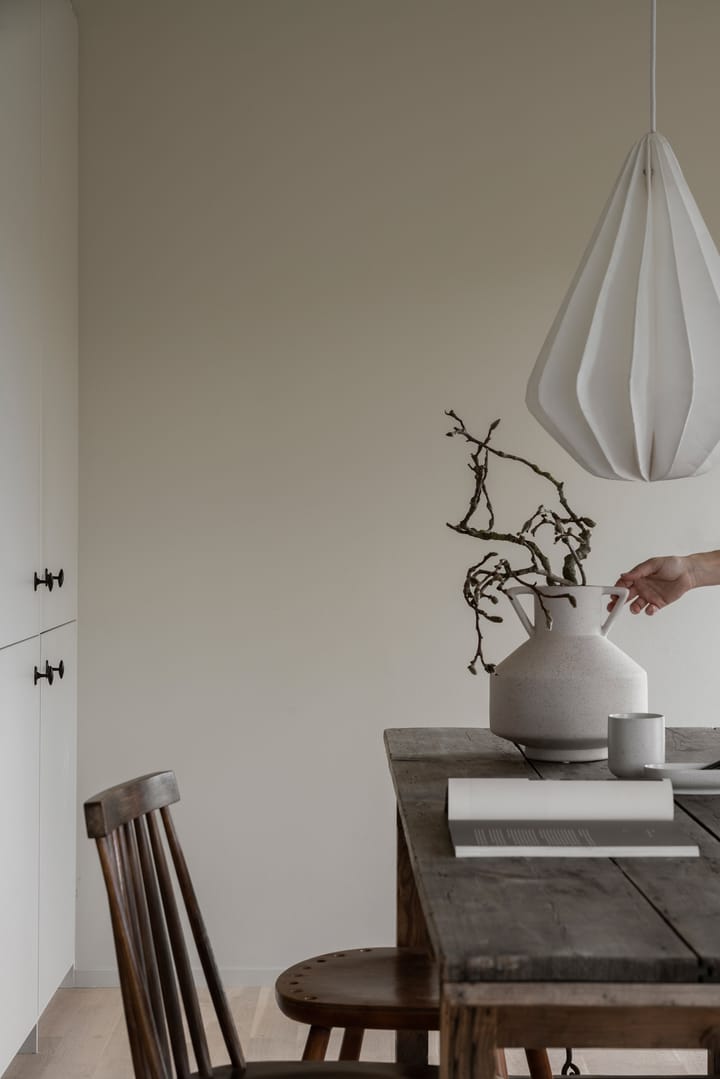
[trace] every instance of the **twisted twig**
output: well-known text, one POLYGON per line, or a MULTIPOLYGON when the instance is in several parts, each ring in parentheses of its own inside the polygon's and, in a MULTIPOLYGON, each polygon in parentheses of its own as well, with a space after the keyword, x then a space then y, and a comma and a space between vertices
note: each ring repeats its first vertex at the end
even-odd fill
MULTIPOLYGON (((478 660, 488 673, 495 673, 495 665, 486 660, 483 649, 482 621, 503 622, 502 616, 489 613, 483 605, 499 603, 498 594, 505 594, 510 581, 526 585, 537 596, 547 627, 551 626, 551 618, 538 577, 547 585, 568 585, 587 584, 583 563, 589 554, 591 533, 596 523, 589 518, 577 515, 568 504, 563 484, 546 471, 519 455, 508 453, 490 445, 490 441, 500 421, 495 419, 483 440, 470 434, 461 418, 451 409, 445 413, 455 421, 455 426, 447 433, 448 437, 460 436, 473 447, 468 465, 474 476, 474 485, 467 512, 457 524, 448 523, 448 527, 461 534, 485 541, 507 543, 524 548, 531 564, 514 569, 506 558, 498 558, 497 552, 490 552, 468 569, 463 587, 464 598, 474 612, 477 647, 468 669, 475 674, 478 660), (495 529, 495 514, 488 487, 488 478, 490 455, 524 465, 533 472, 553 485, 564 514, 540 504, 517 532, 499 531, 495 529), (560 545, 566 552, 560 575, 554 572, 550 560, 538 543, 538 534, 544 527, 552 530, 552 545, 560 545), (485 527, 480 527, 470 522, 483 506, 488 520, 485 527), (499 559, 493 564, 488 565, 491 558, 499 559)), ((569 592, 564 596, 575 606, 575 599, 569 592)))

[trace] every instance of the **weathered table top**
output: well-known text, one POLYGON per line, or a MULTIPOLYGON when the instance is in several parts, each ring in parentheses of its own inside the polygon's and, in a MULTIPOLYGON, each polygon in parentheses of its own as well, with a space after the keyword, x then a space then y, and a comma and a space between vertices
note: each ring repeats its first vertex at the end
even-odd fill
MULTIPOLYGON (((676 818, 701 851, 700 858, 646 858, 600 859, 527 858, 459 859, 454 856, 446 821, 445 798, 448 777, 519 777, 612 779, 605 762, 564 765, 527 761, 514 745, 481 728, 406 728, 384 732, 401 822, 430 940, 445 981, 460 982, 514 981, 720 983, 720 796, 677 796, 676 818)), ((720 729, 684 728, 667 731, 667 760, 709 760, 720 755, 720 729)))

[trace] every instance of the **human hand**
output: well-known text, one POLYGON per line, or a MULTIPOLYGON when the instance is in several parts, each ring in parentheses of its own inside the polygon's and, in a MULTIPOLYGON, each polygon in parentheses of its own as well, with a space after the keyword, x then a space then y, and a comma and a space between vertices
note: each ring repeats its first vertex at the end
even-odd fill
MULTIPOLYGON (((660 609, 675 601, 696 585, 693 562, 690 556, 662 556, 652 558, 641 563, 619 577, 615 585, 629 589, 629 595, 626 601, 632 613, 637 614, 644 610, 646 614, 653 615, 660 609)), ((613 609, 615 602, 613 598, 607 609, 613 609)))

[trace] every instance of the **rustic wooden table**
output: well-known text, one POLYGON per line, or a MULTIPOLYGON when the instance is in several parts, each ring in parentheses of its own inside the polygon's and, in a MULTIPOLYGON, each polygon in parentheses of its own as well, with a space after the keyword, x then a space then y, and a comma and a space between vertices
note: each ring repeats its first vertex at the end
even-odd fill
MULTIPOLYGON (((481 728, 407 728, 384 732, 398 809, 397 944, 426 946, 434 953, 440 970, 442 1007, 440 1043, 442 1079, 493 1079, 496 1047, 708 1048, 708 1072, 720 1074, 720 796, 676 796, 676 817, 701 850, 700 858, 554 859, 511 858, 455 859, 446 822, 445 799, 448 776, 612 779, 605 762, 562 765, 527 761, 517 747, 481 728)), ((720 729, 684 728, 667 731, 667 760, 709 760, 720 756, 720 729)), ((409 1062, 422 1060, 428 1048, 421 1034, 398 1035, 398 1058, 409 1062)))

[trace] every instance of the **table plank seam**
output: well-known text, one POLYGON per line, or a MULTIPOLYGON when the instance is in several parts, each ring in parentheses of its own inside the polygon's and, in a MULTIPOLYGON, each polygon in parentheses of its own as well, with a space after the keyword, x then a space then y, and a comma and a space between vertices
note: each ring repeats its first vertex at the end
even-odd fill
POLYGON ((620 860, 613 857, 612 861, 631 885, 653 909, 677 937, 695 956, 697 960, 697 982, 716 981, 713 968, 703 960, 697 950, 690 942, 672 923, 658 906, 642 889, 625 869, 620 860))
POLYGON ((699 816, 693 813, 684 800, 681 802, 676 802, 677 807, 689 817, 692 821, 698 825, 713 839, 717 840, 719 837, 716 831, 715 831, 699 816))
POLYGON ((543 778, 541 772, 530 758, 525 753, 520 744, 514 742, 512 743, 518 751, 525 762, 535 773, 541 780, 543 778))

